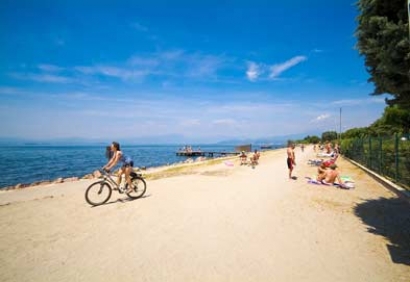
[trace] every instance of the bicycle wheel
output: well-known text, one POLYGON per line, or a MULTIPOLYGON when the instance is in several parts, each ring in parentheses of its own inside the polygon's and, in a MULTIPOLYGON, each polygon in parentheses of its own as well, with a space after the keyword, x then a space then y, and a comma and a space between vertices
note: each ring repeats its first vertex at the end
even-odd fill
POLYGON ((85 198, 87 202, 91 205, 96 206, 101 205, 107 202, 111 196, 112 192, 112 189, 110 185, 105 181, 100 181, 92 184, 88 187, 85 194, 85 198))
MULTIPOLYGON (((131 179, 132 183, 135 188, 132 192, 128 193, 126 193, 130 198, 135 199, 142 197, 146 191, 146 183, 144 179, 138 176, 131 179)), ((128 189, 128 183, 126 183, 125 188, 128 189)))

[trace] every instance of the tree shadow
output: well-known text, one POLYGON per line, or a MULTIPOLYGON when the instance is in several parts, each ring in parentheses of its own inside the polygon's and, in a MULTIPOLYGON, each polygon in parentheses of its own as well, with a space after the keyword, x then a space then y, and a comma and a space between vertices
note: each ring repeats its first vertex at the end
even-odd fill
POLYGON ((391 258, 394 263, 410 265, 410 207, 409 203, 402 199, 398 198, 393 198, 389 199, 385 198, 378 198, 380 199, 368 200, 355 206, 354 210, 356 215, 368 226, 367 229, 369 233, 385 237, 390 242, 387 245, 391 258))

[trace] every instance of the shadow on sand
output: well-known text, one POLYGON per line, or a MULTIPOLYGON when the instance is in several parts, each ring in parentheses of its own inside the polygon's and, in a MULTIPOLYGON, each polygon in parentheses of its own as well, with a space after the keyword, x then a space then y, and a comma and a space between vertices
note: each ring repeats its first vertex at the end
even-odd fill
POLYGON ((368 227, 368 232, 385 237, 390 242, 387 245, 391 258, 394 263, 410 265, 410 207, 409 203, 399 198, 393 198, 389 199, 385 198, 380 198, 373 200, 368 200, 357 205, 354 209, 355 213, 368 227))
POLYGON ((110 200, 107 202, 101 205, 93 206, 91 206, 91 208, 102 207, 100 206, 105 206, 118 203, 126 203, 131 202, 142 199, 146 198, 151 197, 151 194, 146 194, 139 198, 135 199, 134 199, 127 197, 119 198, 115 200, 110 200))

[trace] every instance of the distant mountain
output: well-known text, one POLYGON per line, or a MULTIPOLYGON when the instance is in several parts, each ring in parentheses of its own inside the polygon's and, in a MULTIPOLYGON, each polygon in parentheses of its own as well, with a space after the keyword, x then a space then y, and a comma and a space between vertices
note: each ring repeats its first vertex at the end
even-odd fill
POLYGON ((116 141, 123 145, 134 145, 157 144, 196 144, 200 143, 204 144, 201 140, 189 139, 181 135, 173 134, 173 135, 147 136, 138 137, 130 138, 83 138, 78 137, 62 138, 38 139, 21 138, 5 137, 0 138, 0 145, 5 146, 73 146, 100 145, 105 146, 110 144, 111 142, 116 141))
POLYGON ((309 135, 315 135, 313 134, 302 133, 288 135, 253 138, 238 138, 226 139, 220 138, 221 141, 215 141, 215 138, 206 140, 202 138, 193 138, 178 134, 168 134, 153 136, 138 136, 131 138, 121 138, 112 140, 107 138, 83 138, 79 137, 61 138, 37 139, 6 137, 0 137, 0 146, 67 146, 90 145, 100 145, 104 146, 108 145, 113 141, 117 141, 124 145, 136 145, 157 144, 172 145, 176 144, 181 145, 206 144, 229 145, 236 146, 250 144, 258 146, 263 145, 284 145, 289 140, 299 140, 304 138, 309 135))
POLYGON ((60 138, 42 139, 10 138, 0 138, 0 145, 5 146, 56 146, 79 145, 91 145, 106 144, 101 140, 97 139, 93 139, 77 138, 76 137, 70 138, 60 138))
POLYGON ((286 145, 287 141, 290 140, 299 140, 305 138, 305 137, 310 134, 290 134, 292 135, 275 136, 267 137, 263 137, 251 139, 252 138, 240 139, 230 139, 221 141, 216 144, 225 145, 243 145, 247 144, 258 145, 286 145))

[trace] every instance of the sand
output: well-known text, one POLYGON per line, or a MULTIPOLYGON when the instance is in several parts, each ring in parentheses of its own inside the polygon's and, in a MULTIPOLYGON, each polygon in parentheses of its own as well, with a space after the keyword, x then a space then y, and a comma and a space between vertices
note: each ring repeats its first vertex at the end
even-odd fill
POLYGON ((94 180, 85 180, 0 192, 0 281, 236 281, 410 281, 410 205, 345 159, 337 160, 342 174, 352 176, 356 182, 356 189, 344 190, 307 183, 305 177, 315 173, 316 168, 308 165, 307 160, 314 157, 313 149, 309 146, 303 153, 296 147, 297 166, 294 173, 298 180, 289 180, 287 176, 286 151, 282 149, 263 153, 256 168, 240 166, 238 158, 232 159, 233 167, 222 163, 196 167, 180 175, 147 181, 148 189, 145 197, 130 202, 126 196, 115 193, 106 205, 91 208, 84 200, 85 189, 94 180))

